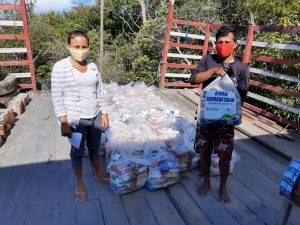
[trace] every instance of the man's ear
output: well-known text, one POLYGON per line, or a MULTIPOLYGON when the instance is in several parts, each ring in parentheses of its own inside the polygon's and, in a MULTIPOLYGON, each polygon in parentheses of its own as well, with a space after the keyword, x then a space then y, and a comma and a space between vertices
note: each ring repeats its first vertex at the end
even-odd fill
POLYGON ((65 46, 68 51, 70 48, 70 47, 67 43, 65 46))

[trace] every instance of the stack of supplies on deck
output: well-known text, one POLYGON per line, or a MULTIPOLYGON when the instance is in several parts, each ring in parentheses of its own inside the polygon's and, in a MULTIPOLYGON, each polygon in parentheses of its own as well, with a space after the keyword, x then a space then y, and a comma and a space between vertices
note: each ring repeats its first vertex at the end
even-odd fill
POLYGON ((133 157, 129 160, 127 156, 123 155, 122 153, 118 153, 114 152, 111 157, 111 161, 109 165, 108 164, 108 169, 110 173, 110 181, 111 187, 116 194, 125 194, 136 190, 144 186, 146 182, 147 178, 147 166, 148 162, 141 157, 133 157))
POLYGON ((155 87, 148 87, 143 84, 131 84, 124 86, 120 86, 114 83, 105 86, 106 95, 109 96, 110 128, 105 131, 102 143, 105 143, 105 147, 100 148, 106 150, 107 170, 110 174, 111 187, 116 194, 125 194, 133 191, 145 186, 150 190, 156 190, 178 182, 179 178, 179 173, 189 170, 198 166, 200 159, 199 154, 195 153, 194 147, 195 129, 195 121, 187 119, 171 102, 164 101, 157 93, 155 87))
POLYGON ((147 178, 147 166, 138 164, 131 163, 127 161, 117 161, 119 162, 112 163, 110 166, 110 179, 111 187, 115 193, 120 194, 125 194, 136 190, 144 186, 146 182, 147 178))
POLYGON ((180 172, 183 172, 197 167, 199 163, 200 159, 200 155, 194 151, 195 129, 195 128, 194 124, 186 122, 185 118, 183 118, 177 119, 176 124, 174 124, 174 127, 178 129, 180 133, 177 137, 167 142, 169 150, 176 156, 179 162, 180 168, 180 172))
POLYGON ((147 181, 146 186, 149 190, 154 190, 166 187, 173 184, 177 183, 179 179, 179 164, 177 158, 171 153, 167 151, 166 147, 163 143, 157 148, 153 148, 153 146, 150 147, 145 149, 145 153, 148 159, 149 157, 150 161, 150 165, 149 165, 147 181))

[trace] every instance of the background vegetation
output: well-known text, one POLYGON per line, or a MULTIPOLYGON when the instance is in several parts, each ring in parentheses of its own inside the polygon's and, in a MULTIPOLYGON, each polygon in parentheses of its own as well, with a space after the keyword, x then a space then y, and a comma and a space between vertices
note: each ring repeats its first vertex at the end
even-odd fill
MULTIPOLYGON (((105 15, 105 68, 103 77, 106 82, 117 82, 121 84, 138 81, 143 81, 147 84, 157 85, 166 23, 165 23, 168 7, 168 0, 110 0, 106 2, 105 15), (143 18, 142 3, 147 7, 143 18)), ((91 40, 89 57, 96 63, 99 59, 99 35, 100 13, 100 0, 96 1, 94 5, 78 5, 71 10, 63 13, 51 12, 44 14, 34 14, 34 0, 29 2, 27 7, 32 48, 37 80, 41 82, 48 87, 50 83, 50 73, 55 62, 68 55, 65 45, 68 32, 78 28, 86 30, 91 40)), ((259 25, 271 25, 300 26, 300 0, 247 0, 175 0, 175 18, 210 23, 219 23, 245 25, 252 23, 259 25)), ((255 38, 257 41, 300 44, 299 34, 283 34, 274 33, 258 33, 255 38)), ((300 51, 284 51, 277 49, 254 49, 254 53, 288 59, 300 59, 300 51)), ((292 67, 278 66, 265 63, 250 63, 256 67, 299 77, 300 66, 292 67)), ((294 107, 299 107, 299 99, 290 98, 252 87, 252 91, 294 107)), ((284 88, 296 92, 300 92, 300 86, 294 83, 253 75, 253 79, 284 88)), ((274 113, 299 122, 299 115, 285 111, 263 104, 264 108, 274 113)), ((203 33, 202 29, 194 29, 179 25, 178 30, 184 33, 188 28, 191 33, 203 33)), ((19 33, 16 29, 2 28, 0 33, 19 33)), ((0 42, 0 47, 16 46, 14 42, 0 42)), ((12 19, 18 19, 18 15, 4 14, 1 16, 12 19)), ((177 53, 187 53, 192 51, 173 49, 177 53)), ((249 98, 252 104, 260 106, 260 103, 249 98)), ((246 38, 242 32, 240 38, 246 38)), ((11 56, 19 59, 23 56, 11 56)), ((6 68, 1 68, 1 72, 5 72, 6 68)), ((190 44, 198 44, 195 40, 190 44)), ((198 61, 191 61, 192 64, 198 61)))

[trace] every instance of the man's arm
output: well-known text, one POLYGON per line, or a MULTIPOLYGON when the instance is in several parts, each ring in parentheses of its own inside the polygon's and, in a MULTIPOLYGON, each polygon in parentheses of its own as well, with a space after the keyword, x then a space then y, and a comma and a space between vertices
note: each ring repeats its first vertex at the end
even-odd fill
POLYGON ((201 73, 196 74, 194 81, 194 84, 199 84, 213 77, 214 76, 220 76, 222 77, 226 75, 226 73, 223 67, 215 67, 213 68, 208 70, 204 72, 199 72, 201 73))
POLYGON ((206 81, 214 76, 222 76, 222 77, 226 75, 226 73, 223 67, 216 67, 209 69, 207 69, 207 56, 208 55, 204 56, 203 57, 200 61, 200 62, 196 68, 192 73, 191 77, 190 78, 190 82, 192 85, 199 84, 206 81))
POLYGON ((249 82, 250 74, 249 67, 247 66, 245 66, 245 69, 241 71, 241 73, 239 77, 239 80, 237 88, 239 93, 241 97, 241 101, 243 105, 243 101, 244 102, 247 95, 248 90, 249 86, 249 82))

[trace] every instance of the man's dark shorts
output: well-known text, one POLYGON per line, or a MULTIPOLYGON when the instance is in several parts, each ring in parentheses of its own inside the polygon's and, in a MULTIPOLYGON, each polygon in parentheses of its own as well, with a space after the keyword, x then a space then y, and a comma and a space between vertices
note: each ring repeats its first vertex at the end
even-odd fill
POLYGON ((234 126, 229 125, 215 124, 205 124, 205 125, 197 123, 195 142, 195 150, 197 153, 204 154, 202 153, 211 154, 214 150, 215 154, 216 152, 220 158, 228 160, 231 160, 231 157, 234 144, 234 126))

